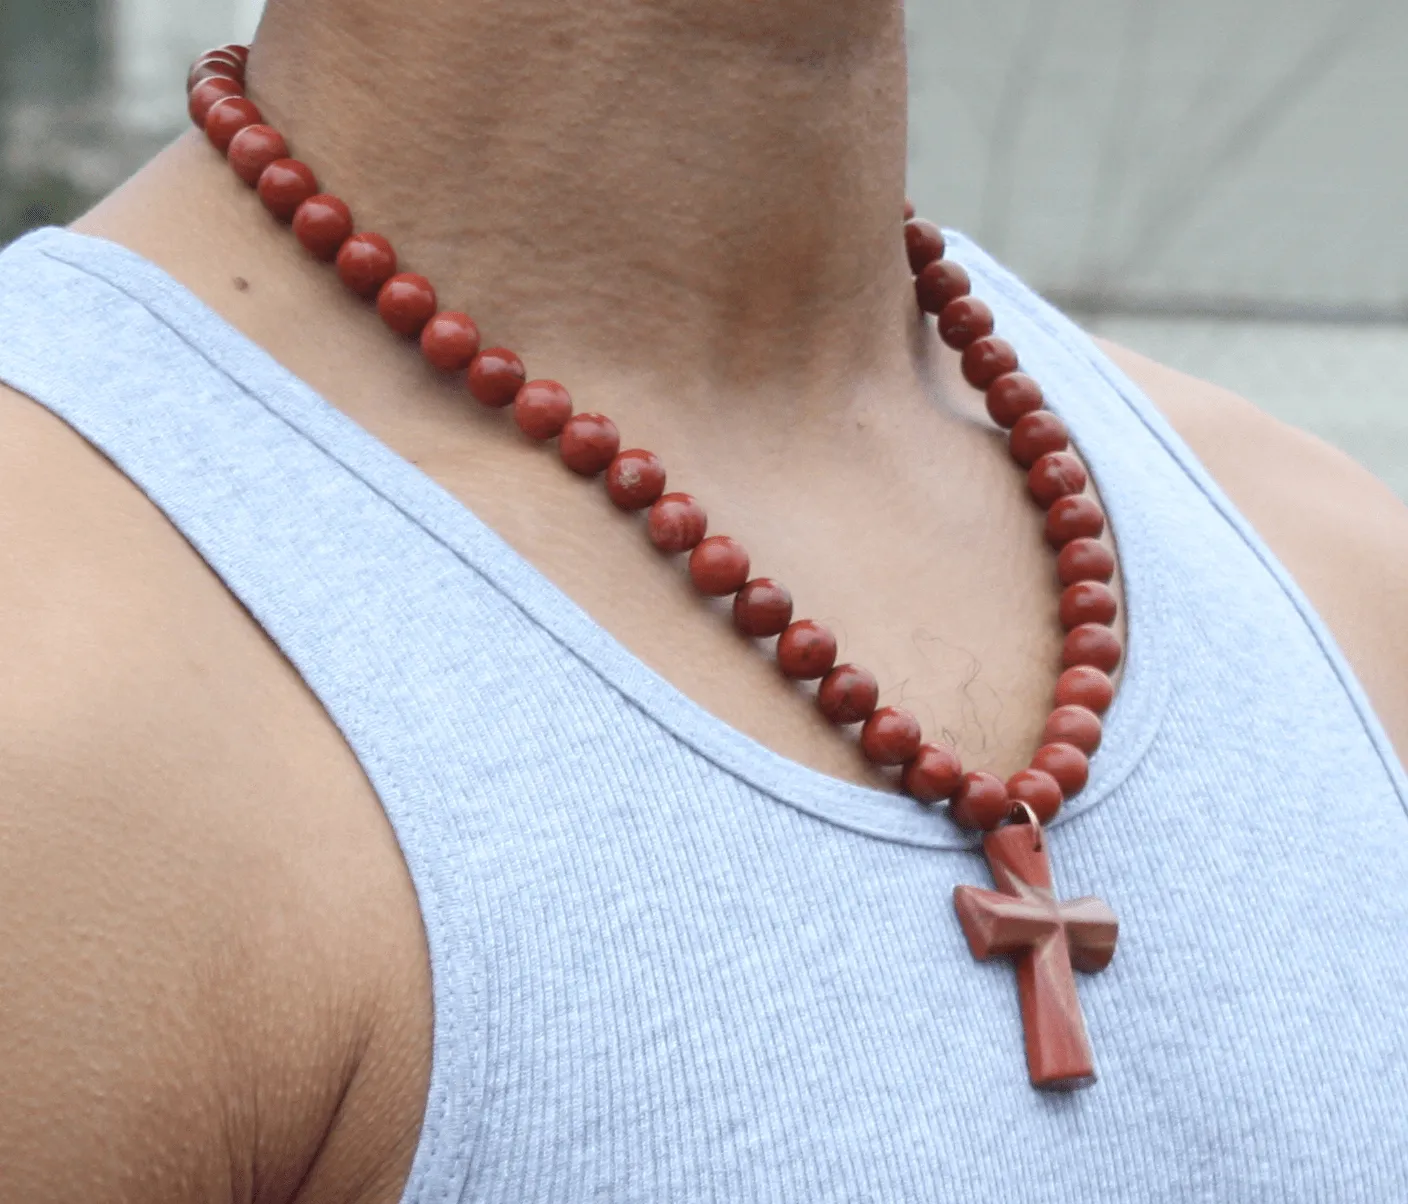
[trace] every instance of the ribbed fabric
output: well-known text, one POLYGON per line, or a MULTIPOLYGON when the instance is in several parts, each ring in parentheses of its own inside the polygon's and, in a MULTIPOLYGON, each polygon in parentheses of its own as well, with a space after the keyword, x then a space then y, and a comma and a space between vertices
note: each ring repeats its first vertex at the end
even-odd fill
POLYGON ((406 1203, 748 1202, 1408 1202, 1408 782, 1344 660, 1298 590, 1151 406, 1080 332, 958 234, 949 243, 1072 431, 1104 494, 1120 546, 1129 602, 1130 661, 1090 786, 1049 832, 1060 893, 1102 895, 1122 918, 1121 946, 1110 970, 1079 982, 1102 1081, 1076 1096, 1050 1097, 1027 1085, 1013 971, 972 961, 952 911, 956 883, 989 884, 984 863, 940 815, 789 763, 711 717, 645 668, 444 490, 334 409, 146 261, 104 242, 45 230, 0 253, 0 375, 94 443, 167 514, 304 676, 358 756, 395 827, 418 891, 433 959, 435 1042, 431 1091, 406 1203))

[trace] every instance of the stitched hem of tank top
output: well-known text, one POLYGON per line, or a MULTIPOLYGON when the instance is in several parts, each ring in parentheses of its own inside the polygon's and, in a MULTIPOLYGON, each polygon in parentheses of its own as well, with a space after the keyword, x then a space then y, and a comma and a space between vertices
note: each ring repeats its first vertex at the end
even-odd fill
MULTIPOLYGON (((1080 327, 1040 297, 1039 304, 1030 314, 1032 321, 1069 346, 1074 356, 1078 347, 1083 361, 1096 370, 1193 484, 1200 491, 1268 571, 1295 608, 1345 690, 1386 771, 1404 810, 1408 814, 1408 768, 1399 758, 1360 681, 1335 638, 1294 578, 1200 462, 1197 456, 1147 396, 1093 341, 1080 327)), ((1033 295, 1012 273, 959 233, 945 231, 965 250, 981 260, 986 274, 1008 298, 1033 295)))
MULTIPOLYGON (((464 1030, 460 1015, 486 1015, 485 959, 481 957, 436 956, 438 939, 452 930, 442 905, 445 894, 432 869, 416 881, 417 899, 427 940, 431 972, 432 1040, 430 1081, 410 1172, 399 1204, 431 1204, 432 1196, 441 1203, 460 1199, 469 1176, 470 1134, 484 1125, 488 1090, 486 1029, 477 1025, 474 1041, 464 1030), (471 1082, 466 1084, 450 1073, 450 1067, 469 1067, 471 1082), (472 963, 470 970, 461 970, 464 959, 472 963), (449 1147, 449 1158, 444 1158, 441 1147, 449 1147), (473 984, 461 981, 473 974, 473 984), (453 1047, 458 1056, 444 1052, 453 1047)), ((354 746, 349 732, 348 743, 367 768, 375 790, 399 834, 415 835, 423 849, 428 842, 420 811, 404 804, 393 772, 369 737, 354 746)), ((403 846, 402 854, 409 871, 413 863, 403 846)))
MULTIPOLYGON (((714 716, 645 665, 448 491, 319 395, 162 270, 118 243, 52 228, 26 237, 33 250, 105 284, 144 310, 284 427, 314 446, 450 552, 640 712, 721 771, 743 781, 775 801, 858 835, 929 849, 970 852, 979 842, 955 830, 941 813, 919 808, 903 796, 832 778, 782 756, 714 716), (116 260, 129 278, 114 279, 98 267, 103 259, 116 260), (255 366, 269 378, 255 388, 244 377, 255 366), (343 452, 354 448, 370 463, 352 464, 343 452), (193 338, 188 329, 199 326, 205 339, 193 338)), ((1168 667, 1160 654, 1165 580, 1157 556, 1144 556, 1136 579, 1125 578, 1127 595, 1138 600, 1139 611, 1130 610, 1130 645, 1121 687, 1107 719, 1104 754, 1093 759, 1090 784, 1052 824, 1060 827, 1106 801, 1142 760, 1157 733, 1170 694, 1168 667)), ((1140 541, 1137 523, 1118 537, 1129 547, 1140 541)), ((1112 515, 1121 509, 1118 490, 1106 489, 1112 515)))

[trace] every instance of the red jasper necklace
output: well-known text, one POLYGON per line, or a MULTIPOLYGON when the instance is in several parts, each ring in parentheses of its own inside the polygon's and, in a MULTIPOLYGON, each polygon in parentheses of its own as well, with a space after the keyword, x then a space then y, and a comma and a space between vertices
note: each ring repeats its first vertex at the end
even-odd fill
POLYGON ((944 235, 906 204, 903 234, 920 310, 937 317, 938 335, 961 355, 964 378, 985 393, 987 412, 1007 433, 1011 456, 1026 473, 1029 493, 1045 513, 1045 536, 1057 554, 1064 665, 1041 744, 1028 767, 1004 781, 986 772, 965 772, 953 748, 924 741, 918 720, 902 707, 878 707, 879 686, 873 674, 856 664, 837 664, 837 639, 822 623, 794 617, 790 592, 775 579, 751 576, 747 550, 730 535, 707 535, 707 513, 693 495, 665 491, 666 472, 658 456, 644 449, 621 450, 618 428, 602 413, 575 413, 569 391, 553 380, 529 380, 522 359, 505 347, 482 348, 478 327, 466 313, 439 308, 435 287, 422 275, 398 270, 397 254, 382 234, 356 230, 348 205, 326 192, 244 93, 248 47, 232 45, 203 54, 188 74, 189 115, 274 218, 289 225, 308 254, 333 264, 345 287, 374 304, 387 327, 413 341, 435 369, 462 377, 470 393, 484 406, 509 409, 527 439, 555 447, 564 466, 585 478, 603 478, 609 500, 624 511, 645 511, 644 531, 660 554, 687 555, 690 578, 706 597, 733 597, 732 620, 741 635, 773 639, 778 670, 795 681, 817 681, 816 705, 836 727, 860 725, 859 746, 870 763, 896 771, 901 788, 923 806, 946 801, 948 815, 960 828, 985 831, 984 846, 997 891, 957 886, 954 905, 975 958, 1011 957, 1016 963, 1030 1079, 1038 1088, 1071 1089, 1094 1082, 1093 1061, 1072 971, 1097 972, 1113 958, 1119 923, 1109 907, 1094 897, 1061 903, 1053 891, 1042 826, 1088 781, 1088 758, 1101 742, 1101 716, 1113 699, 1112 673, 1123 653, 1115 632, 1114 557, 1099 539, 1107 524, 1060 418, 1045 408, 1041 388, 1023 372, 1013 345, 994 335, 994 314, 972 291, 966 269, 945 257, 944 235))

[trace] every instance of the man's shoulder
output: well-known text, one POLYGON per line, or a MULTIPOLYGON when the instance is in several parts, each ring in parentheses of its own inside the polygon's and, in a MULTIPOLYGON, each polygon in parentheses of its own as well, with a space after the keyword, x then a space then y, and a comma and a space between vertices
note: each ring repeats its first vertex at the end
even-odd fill
MULTIPOLYGON (((327 813, 297 800, 324 797, 328 782, 356 773, 344 746, 294 756, 281 730, 321 716, 295 675, 182 537, 116 467, 45 409, 0 385, 0 616, 6 689, 0 692, 0 998, 5 999, 0 1051, 8 1088, 0 1097, 0 1175, 15 1198, 177 1201, 227 1198, 278 1201, 288 1201, 320 1156, 353 1077, 366 1077, 367 1025, 377 1022, 378 985, 361 960, 357 871, 386 873, 327 813)), ((394 960, 378 926, 368 923, 368 954, 394 960)))
POLYGON ((1124 348, 1102 344, 1115 361, 1142 388, 1293 577, 1329 627, 1362 683, 1403 760, 1408 761, 1408 524, 1408 507, 1381 481, 1341 451, 1313 435, 1279 421, 1240 396, 1157 363, 1124 348))

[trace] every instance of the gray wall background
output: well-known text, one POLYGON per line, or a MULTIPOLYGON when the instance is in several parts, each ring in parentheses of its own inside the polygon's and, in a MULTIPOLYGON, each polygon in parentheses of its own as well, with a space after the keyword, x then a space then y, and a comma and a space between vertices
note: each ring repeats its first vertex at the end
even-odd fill
MULTIPOLYGON (((1267 409, 1342 446, 1408 499, 1408 142, 1408 4, 1391 0, 909 0, 912 87, 911 192, 925 214, 967 231, 1090 328, 1185 370, 1231 387, 1267 409)), ((0 0, 0 240, 41 222, 66 220, 182 128, 184 67, 200 48, 252 34, 262 0, 0 0)))
POLYGON ((1088 327, 1178 368, 1231 387, 1270 411, 1343 447, 1408 499, 1408 139, 1408 5, 1392 0, 1106 0, 920 0, 910 4, 912 67, 911 189, 924 209, 969 232, 1088 327))

